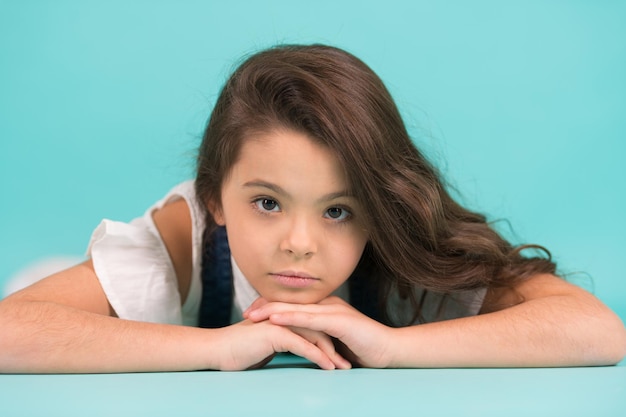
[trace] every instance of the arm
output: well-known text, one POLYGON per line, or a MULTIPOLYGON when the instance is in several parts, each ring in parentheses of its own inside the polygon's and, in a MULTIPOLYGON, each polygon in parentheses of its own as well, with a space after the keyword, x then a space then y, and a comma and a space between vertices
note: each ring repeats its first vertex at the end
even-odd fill
MULTIPOLYGON (((377 367, 527 367, 608 365, 618 363, 626 354, 626 331, 620 319, 591 294, 552 275, 537 275, 515 288, 525 301, 512 307, 466 318, 400 328, 385 327, 368 319, 351 308, 335 300, 314 306, 290 306, 271 303, 247 313, 248 317, 257 320, 267 317, 276 324, 304 327, 326 332, 342 341, 358 358, 361 365, 377 367)), ((491 293, 497 304, 506 304, 513 296, 512 292, 491 293)))
POLYGON ((121 320, 115 317, 100 286, 90 261, 49 277, 15 294, 0 302, 0 328, 3 336, 0 342, 0 369, 4 372, 102 372, 154 370, 172 369, 183 364, 175 364, 176 357, 185 357, 175 351, 170 341, 182 337, 193 338, 194 334, 176 334, 186 329, 179 329, 174 326, 165 326, 121 320))
MULTIPOLYGON (((287 328, 269 323, 254 323, 246 321, 221 329, 205 329, 116 319, 90 261, 71 268, 49 277, 0 301, 0 372, 25 373, 42 373, 176 371, 204 369, 244 369, 264 361, 276 352, 289 351, 308 359, 325 369, 347 366, 334 351, 330 339, 317 332, 296 333, 287 328)), ((181 224, 180 219, 185 217, 186 203, 164 207, 154 218, 162 235, 178 274, 192 269, 184 263, 192 258, 178 243, 191 236, 190 222, 181 224)), ((179 276, 181 290, 188 288, 189 277, 179 276)))
POLYGON ((123 320, 111 316, 106 300, 88 262, 48 278, 21 292, 15 294, 0 302, 0 372, 23 373, 84 373, 166 371, 177 371, 207 369, 222 369, 235 370, 248 368, 281 351, 291 351, 308 359, 326 369, 334 369, 334 363, 315 345, 285 328, 280 328, 269 323, 259 326, 244 322, 221 329, 205 329, 123 320), (246 339, 251 346, 241 340, 246 339))
MULTIPOLYGON (((626 353, 626 331, 620 319, 591 294, 552 275, 538 275, 519 285, 516 289, 526 301, 512 307, 450 322, 433 323, 422 328, 422 333, 398 329, 398 340, 405 344, 415 343, 418 338, 434 338, 441 343, 436 351, 425 349, 421 355, 436 367, 445 362, 455 366, 505 367, 582 366, 611 365, 620 361, 626 353)), ((397 352, 394 360, 399 367, 413 360, 404 352, 397 352)), ((498 295, 496 303, 505 305, 512 295, 509 291, 498 295)))

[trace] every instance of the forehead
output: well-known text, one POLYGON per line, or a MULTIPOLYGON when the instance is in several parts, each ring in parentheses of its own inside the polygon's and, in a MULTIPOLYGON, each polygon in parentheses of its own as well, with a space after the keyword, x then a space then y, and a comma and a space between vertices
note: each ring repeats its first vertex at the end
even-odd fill
POLYGON ((286 189, 297 190, 301 187, 306 187, 310 193, 319 190, 323 192, 347 190, 347 183, 345 173, 343 168, 331 149, 313 140, 305 134, 284 129, 251 135, 244 140, 239 157, 233 167, 232 174, 237 181, 263 180, 275 183, 286 189))

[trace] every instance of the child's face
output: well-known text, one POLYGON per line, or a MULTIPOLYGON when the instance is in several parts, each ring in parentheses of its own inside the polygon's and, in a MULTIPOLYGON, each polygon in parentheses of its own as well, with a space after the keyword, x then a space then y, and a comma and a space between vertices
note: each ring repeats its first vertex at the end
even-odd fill
POLYGON ((268 300, 296 303, 316 303, 329 295, 347 280, 357 265, 367 241, 367 234, 360 220, 361 210, 357 201, 348 194, 346 178, 337 159, 330 150, 312 141, 305 135, 287 130, 277 130, 271 133, 249 138, 243 144, 240 156, 222 185, 222 209, 211 210, 217 223, 226 226, 231 252, 244 275, 261 296, 268 300))

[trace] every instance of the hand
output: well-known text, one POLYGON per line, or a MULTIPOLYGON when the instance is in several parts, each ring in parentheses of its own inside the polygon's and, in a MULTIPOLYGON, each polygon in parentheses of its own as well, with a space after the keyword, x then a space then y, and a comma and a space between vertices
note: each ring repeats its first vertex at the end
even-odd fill
POLYGON ((225 342, 217 354, 219 364, 217 368, 223 370, 238 370, 258 368, 263 366, 271 360, 277 352, 289 352, 302 357, 316 364, 323 369, 345 369, 350 368, 350 363, 337 352, 330 337, 321 332, 305 329, 295 329, 274 324, 266 320, 255 322, 247 319, 239 323, 226 327, 217 330, 225 342))
POLYGON ((321 332, 337 339, 339 351, 357 365, 368 367, 386 367, 389 363, 389 345, 392 329, 367 317, 337 297, 329 297, 316 304, 294 304, 275 302, 268 302, 262 299, 256 300, 249 309, 244 312, 244 317, 254 322, 261 322, 268 321, 273 325, 287 326, 292 329, 297 329, 321 332))

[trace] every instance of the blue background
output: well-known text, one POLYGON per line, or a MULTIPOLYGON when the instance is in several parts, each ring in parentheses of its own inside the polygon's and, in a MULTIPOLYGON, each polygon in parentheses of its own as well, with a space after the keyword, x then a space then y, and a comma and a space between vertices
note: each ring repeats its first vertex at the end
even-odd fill
POLYGON ((463 203, 490 216, 513 241, 545 244, 571 279, 591 290, 626 319, 626 191, 626 2, 616 1, 346 1, 68 1, 0 0, 0 287, 17 271, 44 256, 83 254, 92 230, 103 217, 127 221, 140 214, 177 182, 193 176, 195 149, 219 88, 240 57, 257 49, 284 42, 323 42, 346 48, 367 62, 386 82, 405 116, 410 132, 458 189, 463 203))

